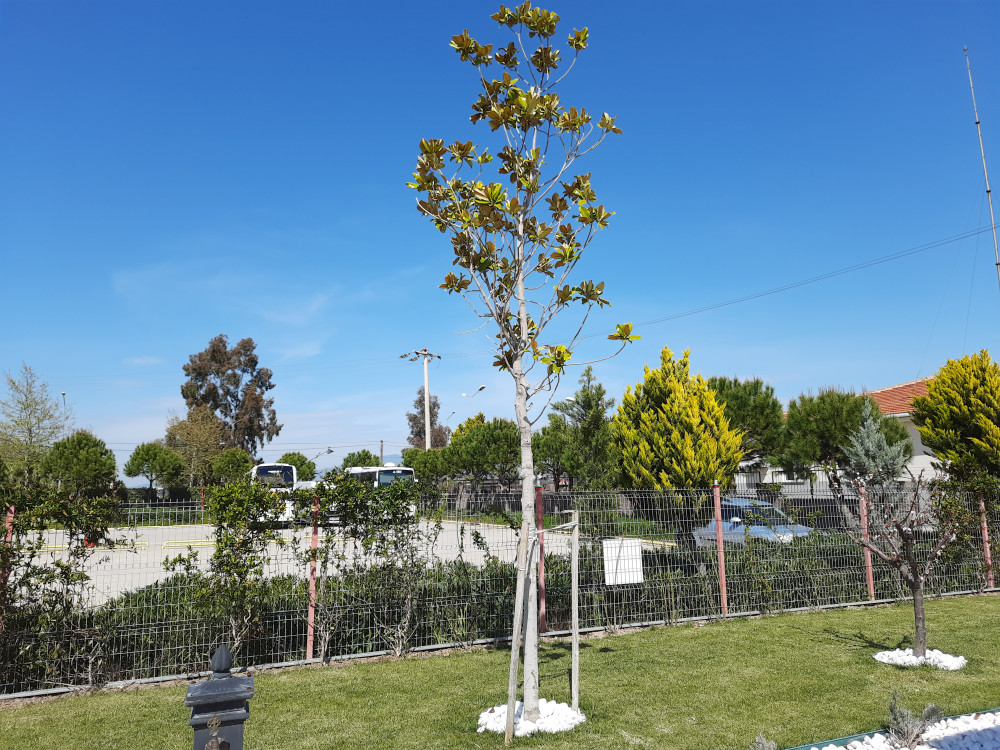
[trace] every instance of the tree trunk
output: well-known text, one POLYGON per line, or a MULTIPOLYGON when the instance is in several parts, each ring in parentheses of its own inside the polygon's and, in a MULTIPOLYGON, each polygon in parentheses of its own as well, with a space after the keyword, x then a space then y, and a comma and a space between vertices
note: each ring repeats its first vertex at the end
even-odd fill
POLYGON ((924 584, 921 576, 918 573, 910 584, 913 601, 915 625, 914 654, 917 658, 926 656, 926 620, 924 602, 924 584))
MULTIPOLYGON (((519 577, 523 578, 526 591, 524 655, 523 694, 524 709, 523 718, 529 721, 537 721, 539 714, 538 622, 537 561, 537 547, 533 544, 535 531, 535 500, 533 458, 531 450, 531 426, 528 420, 527 407, 527 379, 519 359, 515 359, 512 369, 516 388, 515 412, 520 434, 522 513, 521 534, 528 542, 528 550, 535 552, 527 557, 524 568, 518 571, 519 577)), ((512 654, 512 658, 517 658, 517 654, 512 654)))

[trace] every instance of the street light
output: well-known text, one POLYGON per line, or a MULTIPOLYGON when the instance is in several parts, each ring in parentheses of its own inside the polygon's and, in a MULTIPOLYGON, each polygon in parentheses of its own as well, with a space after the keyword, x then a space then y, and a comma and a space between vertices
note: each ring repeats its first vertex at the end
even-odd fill
POLYGON ((402 354, 400 358, 407 359, 412 363, 423 357, 424 373, 424 395, 425 417, 425 449, 430 451, 431 447, 430 401, 428 367, 428 363, 431 358, 441 358, 440 356, 429 352, 425 346, 422 350, 416 350, 402 354))
POLYGON ((486 388, 486 384, 482 384, 473 394, 462 393, 461 395, 464 397, 468 397, 473 399, 482 391, 486 388))
POLYGON ((332 448, 327 446, 326 450, 322 451, 314 456, 312 460, 314 460, 324 455, 330 454, 334 452, 332 448))

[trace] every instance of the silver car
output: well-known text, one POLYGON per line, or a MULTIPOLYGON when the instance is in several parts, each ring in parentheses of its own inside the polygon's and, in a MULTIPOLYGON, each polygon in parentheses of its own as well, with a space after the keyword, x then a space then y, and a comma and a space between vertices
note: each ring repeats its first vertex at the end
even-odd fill
MULTIPOLYGON (((814 532, 812 528, 795 523, 770 503, 754 499, 752 498, 724 498, 721 503, 722 535, 725 544, 746 544, 747 539, 758 539, 764 541, 778 543, 790 543, 794 538, 807 536, 814 532)), ((714 518, 710 523, 693 531, 696 546, 714 546, 716 542, 716 523, 714 518)))

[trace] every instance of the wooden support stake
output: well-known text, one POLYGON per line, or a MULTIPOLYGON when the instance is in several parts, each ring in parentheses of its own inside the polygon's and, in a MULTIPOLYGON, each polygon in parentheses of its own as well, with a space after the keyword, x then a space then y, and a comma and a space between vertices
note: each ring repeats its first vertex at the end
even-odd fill
POLYGON ((981 530, 984 548, 984 555, 986 570, 986 582, 987 588, 994 588, 994 573, 992 564, 990 542, 986 512, 983 494, 980 492, 978 497, 981 523, 981 530))
MULTIPOLYGON (((544 534, 538 533, 538 540, 538 605, 538 633, 543 633, 547 631, 546 618, 545 578, 544 543, 544 534)), ((543 496, 542 487, 536 487, 535 503, 536 507, 536 530, 541 533, 544 529, 543 496)))
POLYGON ((871 551, 867 544, 869 541, 869 526, 868 503, 864 488, 860 486, 859 491, 859 505, 862 536, 862 539, 865 544, 863 550, 866 574, 866 582, 869 600, 875 600, 875 594, 871 551))
POLYGON ((571 689, 572 710, 579 712, 579 652, 580 644, 579 621, 579 512, 575 507, 572 513, 572 518, 571 585, 572 633, 571 689))
POLYGON ((309 592, 309 603, 307 621, 307 631, 306 660, 312 659, 314 654, 314 631, 316 600, 316 588, 317 566, 316 552, 318 548, 318 534, 319 500, 318 494, 313 496, 313 519, 311 539, 310 573, 309 592))

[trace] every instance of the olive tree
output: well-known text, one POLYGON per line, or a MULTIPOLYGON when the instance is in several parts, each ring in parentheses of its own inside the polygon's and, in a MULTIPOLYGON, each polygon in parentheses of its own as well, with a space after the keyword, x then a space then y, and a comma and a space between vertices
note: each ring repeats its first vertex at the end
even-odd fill
MULTIPOLYGON (((621 129, 607 112, 596 120, 586 109, 564 105, 556 89, 588 44, 588 29, 577 29, 568 35, 566 59, 553 43, 560 18, 556 13, 525 3, 512 9, 503 6, 491 17, 509 37, 504 47, 478 41, 466 30, 452 38, 451 45, 462 61, 475 67, 481 91, 472 105, 471 123, 486 123, 500 146, 496 154, 469 141, 420 140, 417 167, 408 186, 418 192, 418 210, 450 240, 454 270, 446 274, 440 287, 459 296, 495 330, 494 365, 512 376, 516 422, 520 436, 522 508, 514 634, 516 646, 522 614, 526 619, 524 666, 524 717, 530 721, 538 719, 537 604, 536 565, 527 563, 527 544, 534 530, 534 468, 531 445, 532 428, 581 338, 583 325, 593 308, 609 304, 604 295, 604 283, 575 277, 576 266, 598 231, 607 226, 613 213, 598 201, 589 173, 575 170, 575 162, 621 129), (561 325, 557 344, 543 338, 550 323, 573 303, 583 308, 579 325, 567 335, 561 325), (535 412, 528 408, 538 396, 535 412)), ((630 324, 620 324, 609 337, 624 346, 633 337, 630 324)), ((512 649, 510 694, 516 689, 518 652, 512 649)))

